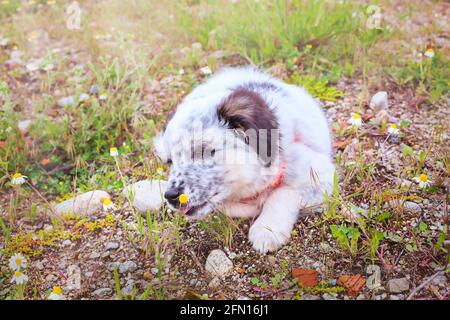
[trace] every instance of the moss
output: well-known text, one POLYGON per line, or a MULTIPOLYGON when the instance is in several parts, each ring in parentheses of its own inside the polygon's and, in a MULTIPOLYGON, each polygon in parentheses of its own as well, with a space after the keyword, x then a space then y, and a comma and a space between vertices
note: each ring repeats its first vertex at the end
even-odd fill
POLYGON ((304 87, 310 94, 317 98, 321 100, 331 101, 335 101, 339 98, 345 96, 345 93, 339 90, 334 87, 329 85, 327 80, 320 80, 314 77, 310 76, 301 76, 297 74, 293 74, 287 82, 304 87))

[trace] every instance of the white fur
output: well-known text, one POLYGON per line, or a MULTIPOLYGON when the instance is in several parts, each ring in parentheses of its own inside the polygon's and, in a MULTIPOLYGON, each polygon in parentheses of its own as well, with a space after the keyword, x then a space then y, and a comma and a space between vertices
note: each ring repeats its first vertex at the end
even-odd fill
POLYGON ((233 217, 258 217, 249 230, 249 238, 255 250, 263 253, 276 250, 287 242, 300 210, 305 206, 317 205, 322 201, 324 192, 331 192, 334 170, 331 155, 331 140, 327 122, 317 101, 303 89, 280 81, 256 69, 248 68, 227 68, 215 75, 188 95, 178 108, 176 114, 169 123, 163 136, 159 136, 155 142, 155 148, 162 159, 167 160, 176 145, 180 144, 180 138, 175 134, 184 128, 195 119, 211 120, 214 128, 219 126, 215 119, 217 106, 238 86, 253 82, 271 83, 279 89, 258 92, 273 111, 278 121, 281 132, 281 161, 286 163, 286 174, 283 185, 251 204, 243 204, 239 200, 253 194, 272 181, 278 174, 261 177, 257 166, 224 166, 225 170, 231 177, 233 182, 229 184, 227 192, 211 198, 215 201, 214 209, 218 202, 224 213, 233 217), (298 144, 293 142, 297 135, 302 139, 298 144))

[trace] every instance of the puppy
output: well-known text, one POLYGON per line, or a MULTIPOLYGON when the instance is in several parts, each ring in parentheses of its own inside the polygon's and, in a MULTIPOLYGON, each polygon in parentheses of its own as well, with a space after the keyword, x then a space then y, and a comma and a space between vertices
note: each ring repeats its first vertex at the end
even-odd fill
POLYGON ((171 164, 168 188, 164 195, 170 207, 181 212, 191 219, 201 219, 211 212, 220 211, 231 217, 256 218, 249 231, 249 239, 254 249, 262 253, 277 250, 289 240, 292 229, 302 208, 319 204, 323 201, 325 192, 331 193, 335 169, 332 162, 330 133, 326 120, 318 102, 302 88, 284 83, 253 67, 225 68, 196 88, 185 98, 169 121, 164 132, 156 137, 154 143, 156 152, 163 161, 171 164), (188 203, 180 203, 180 194, 188 195, 188 203))

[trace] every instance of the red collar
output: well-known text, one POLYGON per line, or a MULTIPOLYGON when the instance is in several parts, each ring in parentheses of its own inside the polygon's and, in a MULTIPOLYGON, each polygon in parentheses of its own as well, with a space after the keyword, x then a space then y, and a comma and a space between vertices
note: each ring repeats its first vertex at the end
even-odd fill
POLYGON ((257 192, 251 196, 243 198, 240 199, 239 202, 244 203, 249 203, 254 201, 258 199, 262 194, 270 192, 280 187, 283 182, 285 178, 286 162, 283 162, 281 165, 280 170, 274 181, 265 186, 262 190, 257 192))

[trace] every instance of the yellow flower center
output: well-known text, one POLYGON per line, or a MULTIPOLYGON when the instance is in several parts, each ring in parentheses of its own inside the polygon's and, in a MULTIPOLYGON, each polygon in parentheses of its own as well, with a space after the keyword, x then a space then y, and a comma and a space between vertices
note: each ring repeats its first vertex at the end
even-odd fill
POLYGON ((60 287, 53 287, 53 288, 52 292, 57 295, 62 295, 62 288, 60 287))
POLYGON ((21 276, 22 276, 22 272, 18 271, 15 272, 15 277, 18 278, 21 276))
POLYGON ((358 120, 356 119, 361 119, 361 116, 359 114, 355 113, 352 115, 352 116, 353 119, 358 120))
POLYGON ((189 199, 188 195, 184 194, 181 194, 179 197, 179 202, 182 204, 186 203, 190 200, 189 199))
POLYGON ((164 172, 164 168, 162 167, 158 167, 156 171, 158 172, 156 173, 160 173, 164 172))
POLYGON ((117 148, 115 147, 111 147, 110 150, 110 152, 116 152, 117 150, 117 148))
POLYGON ((111 199, 107 198, 106 197, 103 201, 103 205, 107 205, 106 206, 113 204, 112 203, 111 199))
POLYGON ((22 262, 20 258, 16 258, 15 260, 15 264, 18 266, 20 266, 22 262))
POLYGON ((426 53, 434 53, 434 50, 431 48, 430 48, 426 50, 426 53))
POLYGON ((397 127, 398 129, 397 124, 390 124, 390 128, 393 129, 397 129, 397 127))
POLYGON ((313 46, 311 44, 307 44, 306 47, 306 48, 311 49, 313 46))
POLYGON ((419 180, 423 182, 427 182, 428 180, 428 179, 427 175, 423 174, 422 173, 419 177, 419 180))
POLYGON ((17 179, 22 178, 22 174, 20 173, 15 173, 13 176, 14 179, 17 179))

